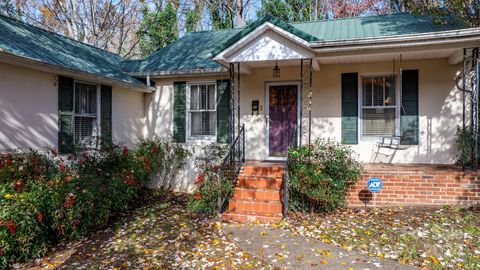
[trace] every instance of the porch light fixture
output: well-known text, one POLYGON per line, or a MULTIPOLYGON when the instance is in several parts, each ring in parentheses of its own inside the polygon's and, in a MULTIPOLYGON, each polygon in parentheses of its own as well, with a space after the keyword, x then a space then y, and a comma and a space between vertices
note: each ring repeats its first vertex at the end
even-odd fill
POLYGON ((275 78, 279 78, 280 76, 280 67, 279 69, 278 65, 276 61, 275 67, 273 69, 273 77, 275 78))

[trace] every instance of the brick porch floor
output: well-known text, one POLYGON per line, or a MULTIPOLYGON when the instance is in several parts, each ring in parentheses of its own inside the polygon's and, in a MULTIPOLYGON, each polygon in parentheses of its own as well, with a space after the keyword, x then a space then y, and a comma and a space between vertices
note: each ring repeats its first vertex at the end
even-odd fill
POLYGON ((473 205, 480 203, 480 181, 478 178, 478 172, 474 172, 470 170, 462 171, 461 167, 450 165, 412 164, 364 164, 365 171, 361 178, 349 191, 347 195, 347 205, 354 206, 413 205, 473 205), (368 191, 366 183, 370 177, 376 177, 381 179, 383 183, 383 189, 378 193, 372 193, 368 191))

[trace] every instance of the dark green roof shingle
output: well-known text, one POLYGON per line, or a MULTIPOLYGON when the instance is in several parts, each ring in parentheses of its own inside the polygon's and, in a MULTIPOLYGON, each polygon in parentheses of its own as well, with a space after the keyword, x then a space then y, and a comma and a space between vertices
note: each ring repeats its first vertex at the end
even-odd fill
POLYGON ((411 34, 417 34, 453 30, 465 28, 465 25, 453 17, 438 17, 414 15, 409 13, 397 13, 399 14, 380 15, 372 16, 356 17, 316 21, 300 23, 293 23, 292 26, 323 41, 336 41, 358 39, 373 38, 411 34))
POLYGON ((128 75, 177 74, 193 73, 200 71, 220 71, 225 69, 210 58, 236 42, 267 21, 309 42, 322 41, 337 41, 435 32, 467 28, 452 17, 441 18, 428 16, 417 16, 407 13, 390 15, 368 16, 290 24, 271 17, 263 17, 248 26, 241 29, 195 32, 187 34, 168 46, 157 51, 146 58, 139 60, 125 60, 114 54, 65 37, 6 17, 0 15, 0 47, 9 53, 42 62, 125 82, 144 86, 143 83, 128 75))
POLYGON ((206 31, 188 33, 168 46, 159 50, 142 60, 126 61, 122 63, 123 68, 126 72, 137 73, 174 72, 177 71, 188 71, 206 69, 221 69, 222 66, 208 58, 213 49, 241 31, 241 29, 228 29, 230 30, 206 31))
POLYGON ((385 37, 409 34, 418 34, 467 28, 464 24, 458 21, 453 17, 438 17, 414 15, 409 13, 399 13, 397 14, 356 17, 341 19, 326 20, 289 24, 271 17, 264 17, 241 29, 199 32, 189 33, 172 44, 156 52, 143 60, 133 61, 124 61, 123 68, 128 72, 148 74, 178 73, 209 69, 221 68, 222 67, 208 57, 216 55, 236 42, 259 26, 268 21, 297 36, 309 42, 322 41, 337 41, 357 39, 385 37))
POLYGON ((0 48, 10 54, 49 64, 63 67, 75 71, 82 72, 115 80, 140 86, 145 86, 144 84, 120 70, 120 62, 123 59, 119 56, 58 34, 0 15, 0 48))

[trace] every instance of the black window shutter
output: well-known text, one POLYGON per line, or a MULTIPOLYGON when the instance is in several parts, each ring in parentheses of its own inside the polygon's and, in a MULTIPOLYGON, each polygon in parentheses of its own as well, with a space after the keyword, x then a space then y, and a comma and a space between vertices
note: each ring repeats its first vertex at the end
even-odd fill
POLYGON ((230 80, 218 80, 217 83, 217 143, 229 143, 230 141, 231 128, 230 125, 230 80))
POLYGON ((183 144, 186 140, 186 82, 174 82, 174 91, 173 114, 173 136, 175 141, 183 144))
POLYGON ((358 73, 342 73, 341 81, 342 93, 342 144, 358 144, 358 73))
POLYGON ((400 123, 401 133, 401 144, 406 145, 417 145, 419 138, 419 107, 418 103, 419 89, 419 74, 418 70, 403 70, 402 75, 402 98, 400 123))
POLYGON ((101 125, 101 131, 102 143, 106 143, 111 144, 112 142, 112 86, 101 85, 101 117, 100 121, 101 125))
POLYGON ((73 94, 74 80, 71 78, 59 76, 58 81, 58 108, 59 112, 58 127, 58 149, 61 154, 71 153, 73 150, 73 127, 74 123, 73 104, 73 94))

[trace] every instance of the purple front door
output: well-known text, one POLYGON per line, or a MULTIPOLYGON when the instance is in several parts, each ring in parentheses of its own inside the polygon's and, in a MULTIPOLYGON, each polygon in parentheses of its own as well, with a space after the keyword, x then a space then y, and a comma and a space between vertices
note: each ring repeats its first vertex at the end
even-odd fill
POLYGON ((297 85, 277 85, 269 87, 269 157, 286 157, 288 148, 291 142, 293 142, 297 125, 297 85))

